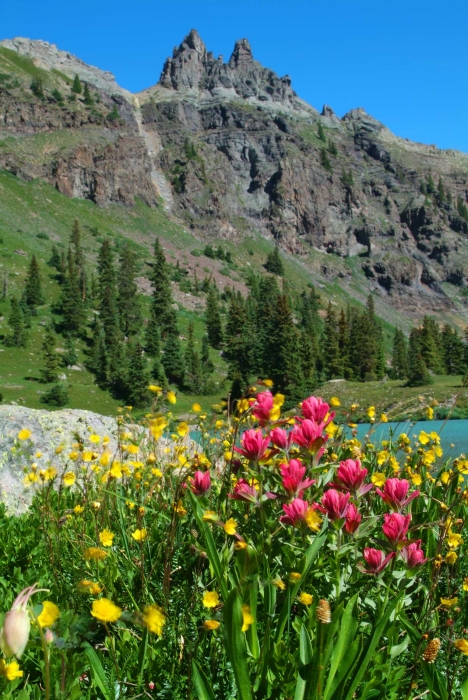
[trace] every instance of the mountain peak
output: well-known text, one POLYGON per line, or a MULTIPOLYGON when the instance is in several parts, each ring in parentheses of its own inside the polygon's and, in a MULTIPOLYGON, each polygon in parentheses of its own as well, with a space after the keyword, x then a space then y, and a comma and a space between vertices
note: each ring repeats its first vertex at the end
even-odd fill
POLYGON ((234 49, 229 62, 229 67, 232 69, 244 68, 253 63, 253 59, 252 50, 248 39, 245 38, 237 40, 235 44, 234 49))

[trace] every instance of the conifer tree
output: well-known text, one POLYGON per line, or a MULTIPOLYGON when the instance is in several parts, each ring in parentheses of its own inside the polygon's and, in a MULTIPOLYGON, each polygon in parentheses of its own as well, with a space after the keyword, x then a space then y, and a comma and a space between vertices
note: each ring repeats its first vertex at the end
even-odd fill
POLYGON ((79 94, 83 93, 82 92, 82 87, 81 82, 78 75, 76 73, 75 76, 71 89, 72 93, 79 94))
POLYGON ((57 382, 46 392, 45 392, 41 398, 42 402, 48 405, 56 407, 63 407, 68 403, 69 399, 69 395, 68 390, 65 384, 61 382, 57 382))
POLYGON ((407 346, 405 337, 401 329, 397 328, 396 327, 393 341, 392 360, 392 376, 396 379, 405 379, 408 375, 408 369, 407 346))
POLYGON ((185 352, 185 382, 187 389, 193 393, 197 393, 201 392, 203 384, 203 380, 200 357, 195 347, 194 326, 193 322, 189 322, 187 344, 185 352))
POLYGON ((67 333, 65 337, 65 341, 64 344, 65 348, 65 352, 62 357, 64 366, 72 366, 77 364, 78 360, 78 355, 76 349, 74 340, 71 334, 67 333))
POLYGON ((350 366, 349 349, 349 335, 348 322, 343 308, 338 319, 338 341, 340 353, 340 357, 343 376, 345 379, 349 379, 352 374, 350 366))
POLYGON ((320 149, 320 162, 323 168, 328 171, 332 173, 332 166, 329 158, 327 153, 327 149, 324 147, 320 149))
POLYGON ((142 408, 151 404, 151 395, 148 387, 150 383, 150 374, 143 352, 142 346, 138 343, 134 345, 130 344, 127 349, 128 359, 128 370, 126 379, 127 387, 125 399, 130 405, 136 408, 142 408))
POLYGON ((145 334, 145 350, 148 356, 158 358, 160 354, 161 348, 161 340, 159 328, 155 318, 154 318, 153 314, 151 314, 146 327, 145 334))
POLYGON ((178 335, 177 316, 173 308, 173 301, 170 280, 169 270, 160 241, 156 238, 154 249, 154 260, 150 279, 153 288, 151 312, 161 332, 161 336, 164 340, 169 334, 178 335))
POLYGON ((120 263, 118 279, 118 306, 120 317, 120 328, 125 335, 130 337, 139 333, 142 322, 141 307, 138 296, 138 288, 135 282, 136 270, 136 264, 135 255, 128 245, 125 245, 120 256, 120 263))
POLYGON ((47 383, 57 382, 61 363, 61 359, 59 355, 56 351, 56 337, 51 326, 49 324, 45 330, 42 346, 44 365, 40 372, 42 382, 47 383))
POLYGON ((268 376, 274 383, 275 388, 289 397, 298 395, 302 388, 304 380, 301 369, 300 346, 300 337, 294 326, 293 318, 288 298, 284 293, 278 296, 273 321, 275 329, 275 352, 268 357, 268 365, 264 368, 268 376))
POLYGON ((214 364, 210 357, 210 345, 209 340, 207 335, 203 335, 202 342, 200 358, 203 376, 206 378, 214 371, 214 364))
POLYGON ((2 285, 1 301, 6 301, 8 297, 8 272, 4 271, 2 285))
POLYGON ((73 254, 74 263, 76 267, 80 269, 84 266, 84 252, 82 247, 81 238, 81 227, 78 219, 75 219, 73 224, 72 231, 70 235, 70 246, 72 250, 73 254))
POLYGON ((50 266, 54 268, 59 272, 60 272, 61 268, 61 257, 59 252, 56 246, 54 245, 51 252, 51 256, 47 263, 50 266))
POLYGON ((343 369, 339 344, 339 337, 337 329, 337 322, 336 315, 332 307, 331 302, 328 303, 327 314, 325 321, 324 332, 324 357, 325 373, 327 379, 340 378, 343 376, 343 369))
POLYGON ((102 388, 110 388, 110 378, 109 359, 105 339, 104 331, 102 325, 96 317, 93 325, 92 332, 92 339, 88 366, 95 375, 97 384, 102 388))
POLYGON ((219 349, 223 340, 223 332, 220 312, 219 309, 218 296, 214 287, 212 285, 207 294, 205 318, 207 335, 211 346, 215 349, 219 349))
POLYGON ((67 266, 63 278, 61 295, 59 303, 60 312, 63 318, 63 329, 71 334, 78 335, 83 331, 86 319, 86 313, 83 301, 82 292, 77 268, 74 261, 74 256, 71 248, 68 249, 67 266))
POLYGON ((443 363, 443 352, 441 335, 439 326, 436 320, 425 315, 422 326, 418 331, 419 335, 420 351, 427 369, 437 374, 443 374, 444 370, 443 363))
POLYGON ((318 127, 318 137, 321 141, 326 142, 326 137, 325 132, 321 123, 322 122, 319 122, 318 127))
POLYGON ((420 335, 417 329, 413 328, 410 334, 408 354, 408 377, 407 386, 411 387, 428 385, 432 383, 432 378, 428 371, 422 355, 420 341, 420 335))
POLYGON ((446 373, 450 375, 455 375, 464 374, 466 370, 464 354, 465 349, 462 340, 457 331, 446 324, 443 329, 441 338, 444 357, 444 368, 446 373))
POLYGON ((10 302, 11 306, 10 313, 8 320, 9 325, 12 331, 12 335, 7 338, 7 344, 14 347, 26 347, 28 339, 28 336, 24 319, 23 311, 17 298, 13 296, 10 302))
POLYGON ((241 296, 236 294, 231 297, 228 310, 225 332, 225 345, 224 356, 229 366, 228 377, 233 380, 236 378, 245 386, 248 382, 252 371, 250 351, 245 333, 248 320, 244 302, 241 296))
POLYGON ((99 254, 98 260, 99 280, 99 302, 100 320, 103 326, 106 337, 106 344, 110 347, 121 339, 119 324, 119 316, 117 306, 117 285, 116 274, 114 264, 114 257, 109 240, 106 239, 102 244, 99 254))
POLYGON ((23 297, 24 303, 28 306, 32 315, 37 315, 37 306, 38 306, 44 303, 44 299, 42 291, 41 277, 36 257, 33 253, 24 284, 23 297))
POLYGON ((83 97, 83 101, 85 105, 90 106, 94 105, 94 101, 91 95, 88 84, 86 83, 84 84, 83 97))
POLYGON ((164 354, 162 358, 162 364, 167 378, 169 382, 174 384, 180 388, 184 386, 185 370, 184 360, 181 346, 178 335, 172 333, 167 336, 164 347, 164 354))
POLYGON ((284 276, 284 266, 279 251, 279 247, 277 243, 272 252, 268 253, 267 260, 264 266, 267 271, 275 275, 284 276))

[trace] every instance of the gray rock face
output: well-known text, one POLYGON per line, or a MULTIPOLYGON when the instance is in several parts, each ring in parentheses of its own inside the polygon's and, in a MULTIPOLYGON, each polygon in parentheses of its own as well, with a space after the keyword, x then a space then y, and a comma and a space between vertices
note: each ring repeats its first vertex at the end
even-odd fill
POLYGON ((61 473, 73 468, 73 463, 67 458, 72 449, 72 445, 80 436, 85 442, 91 431, 103 437, 106 435, 110 437, 109 450, 115 449, 116 443, 115 437, 117 425, 115 419, 99 415, 89 411, 65 409, 54 412, 30 409, 18 406, 2 405, 0 409, 0 500, 4 502, 9 513, 23 513, 30 505, 34 489, 23 485, 24 468, 35 462, 38 470, 53 466, 61 473), (29 440, 19 441, 17 437, 19 432, 25 428, 31 432, 29 440), (56 447, 64 447, 60 454, 55 453, 56 447), (41 453, 41 457, 36 457, 36 453, 41 453))

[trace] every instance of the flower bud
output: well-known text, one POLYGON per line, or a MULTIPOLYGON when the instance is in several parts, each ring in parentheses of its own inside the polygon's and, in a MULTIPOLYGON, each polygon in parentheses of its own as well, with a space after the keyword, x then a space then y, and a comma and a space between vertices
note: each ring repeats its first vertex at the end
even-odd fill
POLYGON ((52 630, 47 628, 45 631, 44 638, 47 644, 51 644, 54 640, 54 634, 52 630))
POLYGON ((13 609, 6 613, 3 626, 0 635, 0 645, 6 657, 16 656, 17 658, 21 658, 29 639, 30 627, 30 620, 28 612, 22 609, 13 609))

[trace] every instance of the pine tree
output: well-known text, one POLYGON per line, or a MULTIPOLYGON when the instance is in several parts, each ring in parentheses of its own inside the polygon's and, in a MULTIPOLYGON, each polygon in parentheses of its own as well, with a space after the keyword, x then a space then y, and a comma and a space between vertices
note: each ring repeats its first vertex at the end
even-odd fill
POLYGON ((334 157, 338 155, 338 150, 335 143, 330 139, 328 141, 328 152, 334 157))
POLYGON ((194 326, 193 322, 189 322, 187 344, 184 357, 185 363, 185 384, 188 390, 194 393, 201 393, 203 385, 203 380, 200 357, 195 347, 194 326))
POLYGON ((200 358, 203 376, 206 378, 214 371, 214 364, 210 357, 210 345, 209 340, 207 335, 204 335, 202 339, 202 344, 200 358))
POLYGON ((436 320, 425 315, 422 326, 419 330, 419 338, 421 354, 427 369, 437 374, 444 374, 442 340, 439 326, 436 320))
POLYGON ((78 360, 78 355, 76 349, 74 339, 69 333, 65 335, 65 340, 64 344, 65 348, 65 352, 62 357, 64 366, 73 366, 77 364, 78 360))
POLYGON ((180 342, 178 336, 172 333, 167 336, 164 347, 164 354, 162 360, 162 364, 167 378, 169 382, 174 384, 180 388, 182 388, 184 384, 185 370, 184 360, 180 342))
POLYGON ((57 382, 61 363, 61 357, 56 351, 56 337, 51 326, 50 325, 46 327, 42 345, 44 365, 40 372, 42 383, 48 383, 57 382))
POLYGON ((54 245, 51 252, 51 256, 47 263, 50 266, 54 268, 59 272, 61 271, 61 257, 59 252, 56 246, 54 245))
POLYGON ((37 315, 37 306, 38 306, 44 303, 44 299, 42 291, 41 277, 36 257, 33 253, 24 284, 23 297, 24 302, 29 308, 32 315, 37 315))
POLYGON ((462 340, 457 331, 446 324, 443 329, 442 334, 442 345, 444 357, 444 368, 446 373, 450 375, 456 375, 465 374, 466 368, 464 354, 465 348, 462 340))
POLYGON ((326 143, 326 137, 325 132, 321 123, 319 122, 318 126, 318 130, 317 134, 319 139, 324 142, 326 143))
POLYGON ((267 271, 275 275, 284 276, 284 266, 279 252, 279 248, 278 243, 273 250, 273 251, 268 254, 266 262, 264 266, 267 271))
POLYGON ((150 278, 153 287, 152 302, 152 314, 160 329, 162 339, 170 334, 178 336, 177 316, 173 306, 173 301, 170 281, 169 268, 161 245, 158 238, 156 239, 154 249, 154 261, 150 278))
POLYGON ((339 344, 339 337, 337 329, 337 322, 336 315, 331 305, 330 301, 327 310, 327 315, 325 320, 324 333, 324 354, 325 373, 327 379, 340 378, 343 376, 343 369, 339 344))
POLYGON ((116 274, 114 264, 114 257, 109 240, 106 239, 102 244, 99 254, 98 260, 99 280, 99 302, 100 320, 103 326, 106 338, 106 343, 110 350, 121 338, 119 323, 119 317, 117 305, 117 285, 116 274))
POLYGON ((84 85, 83 97, 83 101, 85 105, 90 106, 94 105, 94 101, 91 95, 88 84, 86 82, 84 85))
POLYGON ((138 334, 140 330, 142 322, 141 306, 138 296, 138 288, 135 282, 136 270, 136 262, 135 255, 128 245, 125 245, 120 256, 120 265, 118 279, 118 306, 120 317, 120 327, 123 333, 129 337, 138 334))
POLYGON ((88 366, 95 375, 97 384, 102 388, 109 388, 110 384, 110 378, 109 359, 105 339, 104 331, 101 324, 96 317, 93 325, 92 332, 92 337, 89 361, 88 366))
POLYGON ((221 318, 219 309, 218 296, 214 287, 212 285, 207 295, 205 319, 207 335, 211 346, 215 349, 219 349, 223 340, 223 334, 221 318))
POLYGON ((6 339, 8 345, 15 347, 26 347, 27 345, 28 337, 22 309, 16 297, 12 297, 10 302, 11 306, 10 314, 8 320, 9 325, 13 334, 6 339))
POLYGON ((401 329, 397 328, 396 327, 393 341, 392 360, 392 376, 396 379, 405 379, 408 375, 408 367, 407 346, 405 337, 401 329))
POLYGON ((340 354, 340 361, 344 378, 348 379, 351 377, 352 373, 350 366, 349 349, 349 332, 347 319, 344 311, 342 308, 338 322, 338 342, 340 354))
POLYGON ((77 336, 83 331, 86 320, 86 311, 84 306, 82 292, 78 275, 78 271, 74 261, 74 256, 70 247, 67 258, 67 266, 63 276, 62 289, 59 305, 60 312, 63 318, 63 330, 77 336))
POLYGON ((55 407, 63 407, 68 403, 69 399, 69 395, 68 390, 65 384, 58 382, 51 387, 48 391, 43 394, 41 398, 41 402, 55 407))
POLYGON ((150 374, 143 352, 142 346, 138 343, 134 346, 130 344, 127 349, 128 359, 127 387, 125 400, 132 406, 136 408, 142 408, 151 404, 151 395, 148 387, 150 383, 150 374))
POLYGON ((78 219, 75 219, 73 224, 72 231, 70 235, 70 246, 72 250, 74 262, 75 266, 79 269, 84 266, 84 253, 81 242, 81 227, 78 219))
POLYGON ((76 73, 75 76, 71 89, 72 93, 79 94, 83 93, 82 92, 82 87, 81 82, 78 75, 76 73))
POLYGON ((248 383, 252 372, 250 349, 248 346, 248 340, 245 333, 248 321, 245 304, 241 296, 236 294, 232 296, 229 305, 225 330, 225 346, 224 355, 229 367, 228 378, 233 379, 238 378, 244 386, 248 383))
POLYGON ((4 271, 3 277, 2 288, 1 299, 2 301, 6 301, 8 297, 8 272, 4 271))
POLYGON ((45 97, 44 92, 44 88, 42 78, 38 77, 33 77, 30 87, 31 90, 36 97, 43 100, 45 97))
POLYGON ((420 343, 420 335, 417 329, 413 328, 410 334, 408 356, 408 377, 407 386, 411 387, 428 385, 433 382, 432 378, 428 371, 422 355, 420 343))
POLYGON ((148 356, 158 358, 160 354, 161 348, 161 340, 159 328, 156 320, 152 314, 151 314, 146 327, 145 334, 145 350, 148 356))
POLYGON ((332 172, 332 166, 329 158, 327 153, 327 149, 324 147, 320 149, 320 162, 323 168, 329 172, 332 172))

